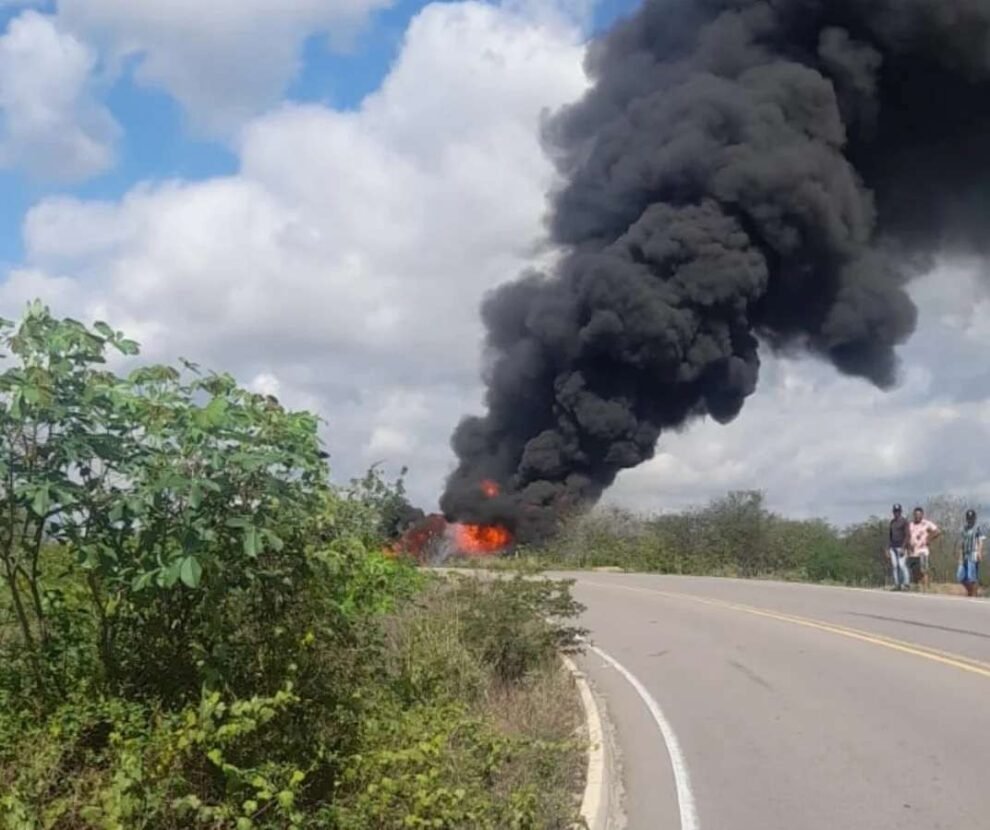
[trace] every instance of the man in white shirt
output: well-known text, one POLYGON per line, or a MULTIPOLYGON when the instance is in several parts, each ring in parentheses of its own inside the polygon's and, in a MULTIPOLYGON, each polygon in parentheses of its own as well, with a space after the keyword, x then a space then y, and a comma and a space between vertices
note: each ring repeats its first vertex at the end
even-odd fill
POLYGON ((930 543, 940 535, 940 530, 933 522, 925 518, 923 509, 917 506, 913 513, 913 519, 909 526, 909 549, 908 564, 911 572, 927 591, 929 581, 930 543))

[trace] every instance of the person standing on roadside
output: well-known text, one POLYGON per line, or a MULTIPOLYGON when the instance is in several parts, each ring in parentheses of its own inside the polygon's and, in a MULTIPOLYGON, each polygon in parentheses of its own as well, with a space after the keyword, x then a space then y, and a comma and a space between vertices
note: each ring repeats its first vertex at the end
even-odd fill
POLYGON ((908 590, 910 583, 910 575, 906 561, 909 529, 909 521, 903 516, 901 504, 894 504, 892 508, 893 517, 889 526, 888 553, 893 579, 895 591, 908 590))
POLYGON ((940 530, 933 522, 925 518, 923 509, 917 506, 913 512, 913 520, 909 526, 909 539, 908 566, 912 575, 917 574, 917 579, 927 591, 929 581, 930 543, 940 535, 940 530))
POLYGON ((958 578, 965 588, 969 597, 976 597, 979 586, 979 567, 982 559, 985 534, 983 530, 976 522, 977 517, 975 511, 971 509, 966 511, 966 523, 960 534, 956 546, 959 557, 958 572, 958 578))

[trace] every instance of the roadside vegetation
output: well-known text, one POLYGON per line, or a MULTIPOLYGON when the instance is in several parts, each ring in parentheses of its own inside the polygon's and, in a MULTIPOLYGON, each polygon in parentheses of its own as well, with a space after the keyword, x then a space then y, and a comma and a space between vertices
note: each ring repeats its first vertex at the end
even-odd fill
MULTIPOLYGON (((564 522, 558 535, 540 547, 518 551, 519 560, 543 567, 574 568, 617 567, 629 570, 673 574, 729 576, 838 583, 859 586, 882 586, 888 582, 890 570, 887 557, 888 519, 877 517, 840 529, 823 520, 793 520, 767 510, 763 493, 756 491, 733 492, 700 508, 678 513, 640 515, 617 509, 600 509, 564 522)), ((932 582, 952 583, 957 568, 952 546, 969 504, 955 497, 938 497, 925 504, 926 513, 944 532, 932 545, 932 582)))
POLYGON ((246 392, 229 376, 204 372, 195 366, 135 366, 138 345, 108 326, 57 319, 36 303, 18 325, 2 323, 0 391, 0 824, 4 830, 171 830, 181 828, 561 828, 573 826, 583 758, 576 697, 558 662, 558 650, 576 647, 575 605, 565 583, 435 579, 381 553, 403 502, 401 489, 374 473, 346 488, 332 487, 314 415, 286 411, 275 399, 246 392))

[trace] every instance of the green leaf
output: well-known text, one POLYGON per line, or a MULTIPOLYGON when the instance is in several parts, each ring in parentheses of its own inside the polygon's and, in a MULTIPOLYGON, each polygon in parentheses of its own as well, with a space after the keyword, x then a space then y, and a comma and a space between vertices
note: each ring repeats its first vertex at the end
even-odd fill
POLYGON ((139 353, 140 346, 136 341, 128 339, 122 339, 116 344, 123 355, 135 355, 139 353))
POLYGON ((93 324, 93 328, 101 335, 105 338, 110 339, 114 338, 115 334, 112 328, 106 323, 102 321, 98 321, 93 324))
POLYGON ((204 413, 207 423, 214 425, 221 423, 228 409, 228 403, 226 399, 218 397, 213 399, 205 409, 204 413))
POLYGON ((131 587, 134 592, 140 592, 148 588, 156 575, 156 572, 152 571, 141 575, 135 578, 131 583, 131 587))
POLYGON ((180 577, 182 582, 189 588, 197 588, 200 584, 202 573, 202 567, 198 559, 192 556, 187 556, 182 560, 180 570, 180 577))
POLYGON ((277 535, 273 532, 268 530, 262 531, 262 537, 275 552, 280 552, 284 547, 284 541, 277 535))
POLYGON ((44 485, 35 492, 32 502, 32 510, 36 515, 43 516, 47 513, 51 503, 48 485, 44 485))
POLYGON ((245 555, 252 559, 257 557, 262 550, 261 540, 260 535, 257 529, 253 527, 248 527, 245 529, 244 544, 244 551, 245 555))
POLYGON ((161 572, 160 583, 164 588, 171 588, 179 581, 180 577, 182 564, 184 560, 175 560, 166 568, 161 572))

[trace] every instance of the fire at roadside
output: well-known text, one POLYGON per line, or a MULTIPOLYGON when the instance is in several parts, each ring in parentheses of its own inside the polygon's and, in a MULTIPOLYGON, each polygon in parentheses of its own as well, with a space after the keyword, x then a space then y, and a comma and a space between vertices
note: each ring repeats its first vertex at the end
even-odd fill
MULTIPOLYGON (((387 549, 390 555, 408 557, 421 564, 435 565, 444 563, 453 558, 477 558, 504 555, 513 549, 514 541, 512 533, 506 527, 496 524, 473 524, 447 521, 442 514, 430 514, 406 528, 400 537, 387 549)), ((484 480, 477 485, 486 498, 493 498, 499 495, 501 489, 494 481, 484 480)))

